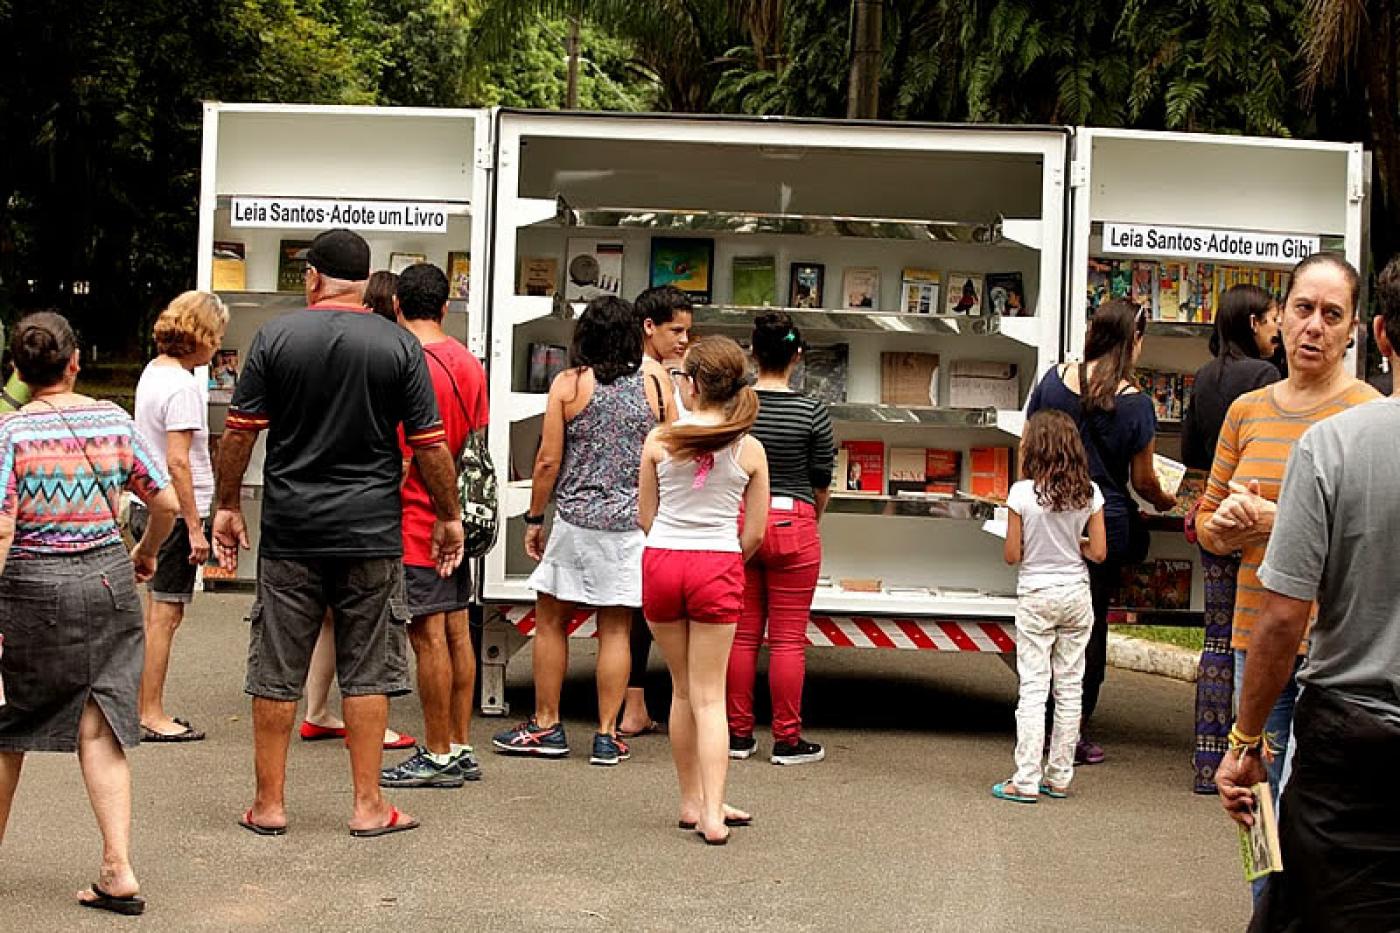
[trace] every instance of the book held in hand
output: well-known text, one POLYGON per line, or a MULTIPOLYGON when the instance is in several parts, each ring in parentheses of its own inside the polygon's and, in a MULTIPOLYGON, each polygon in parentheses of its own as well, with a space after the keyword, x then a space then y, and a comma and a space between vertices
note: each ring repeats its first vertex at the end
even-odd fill
POLYGON ((1187 471, 1183 464, 1159 454, 1153 453, 1153 468, 1159 484, 1163 491, 1172 496, 1177 495, 1187 471))
POLYGON ((1269 874, 1284 870, 1279 839, 1277 817, 1270 788, 1266 781, 1251 786, 1251 792, 1255 801, 1253 812, 1253 826, 1238 826, 1241 856, 1246 880, 1252 882, 1269 874))

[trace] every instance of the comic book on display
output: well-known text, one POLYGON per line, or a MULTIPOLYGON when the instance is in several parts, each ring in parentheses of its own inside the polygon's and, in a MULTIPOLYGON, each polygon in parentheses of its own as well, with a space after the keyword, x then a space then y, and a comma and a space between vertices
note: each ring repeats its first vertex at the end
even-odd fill
POLYGON ((1129 298, 1137 307, 1151 309, 1155 304, 1156 263, 1148 261, 1133 261, 1131 265, 1131 282, 1129 298))
POLYGON ((1091 316, 1103 302, 1111 299, 1111 276, 1114 268, 1113 261, 1104 259, 1091 257, 1088 262, 1087 291, 1086 299, 1088 311, 1091 316))
POLYGON ((1138 564, 1125 566, 1122 571, 1122 586, 1120 598, 1123 606, 1130 609, 1151 610, 1185 610, 1190 608, 1192 562, 1188 560, 1154 559, 1138 564))
POLYGON ((940 303, 941 274, 937 271, 917 268, 904 268, 902 274, 900 303, 898 309, 901 313, 922 314, 940 314, 942 310, 940 303))

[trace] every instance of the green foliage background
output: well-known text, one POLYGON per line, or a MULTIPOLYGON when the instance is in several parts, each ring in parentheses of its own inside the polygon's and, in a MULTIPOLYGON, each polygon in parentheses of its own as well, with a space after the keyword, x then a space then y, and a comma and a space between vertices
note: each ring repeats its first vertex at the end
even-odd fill
MULTIPOLYGON (((201 100, 395 104, 399 105, 561 107, 566 96, 564 42, 571 19, 580 24, 579 106, 586 109, 656 109, 820 116, 844 116, 850 56, 850 0, 102 0, 0 0, 0 317, 39 307, 57 307, 73 316, 89 342, 135 353, 155 310, 193 282, 201 100)), ((1391 0, 1364 2, 1368 30, 1359 38, 1328 26, 1352 21, 1356 0, 885 0, 880 117, 897 120, 1065 123, 1358 140, 1376 148, 1382 183, 1400 171, 1400 142, 1377 133, 1376 106, 1395 119, 1393 101, 1376 101, 1376 89, 1396 86, 1394 48, 1381 48, 1374 24, 1395 21, 1391 0), (1339 79, 1306 102, 1301 92, 1309 40, 1335 45, 1339 79)), ((1378 257, 1400 247, 1392 200, 1383 184, 1374 197, 1373 237, 1378 257)))

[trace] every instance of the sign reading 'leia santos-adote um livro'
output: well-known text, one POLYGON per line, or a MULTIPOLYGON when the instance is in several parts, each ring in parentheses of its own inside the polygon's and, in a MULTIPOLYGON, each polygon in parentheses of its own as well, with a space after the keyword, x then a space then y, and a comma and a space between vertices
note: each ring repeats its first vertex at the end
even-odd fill
POLYGON ((371 231, 445 233, 451 207, 446 203, 403 201, 382 201, 261 197, 232 197, 230 208, 230 226, 235 227, 318 229, 346 228, 371 231))
POLYGON ((1293 264, 1321 249, 1320 236, 1266 233, 1206 228, 1193 228, 1104 222, 1102 252, 1124 254, 1147 254, 1195 259, 1256 263, 1293 264))

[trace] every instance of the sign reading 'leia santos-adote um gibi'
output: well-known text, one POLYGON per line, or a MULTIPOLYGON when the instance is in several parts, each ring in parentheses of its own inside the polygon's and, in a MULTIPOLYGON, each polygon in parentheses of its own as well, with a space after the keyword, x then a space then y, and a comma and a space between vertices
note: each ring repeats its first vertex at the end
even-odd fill
POLYGON ((446 233, 447 219, 453 208, 449 204, 432 202, 264 197, 232 197, 230 208, 230 226, 235 227, 321 229, 344 228, 367 231, 446 233))
POLYGON ((1104 222, 1102 252, 1107 253, 1168 256, 1193 259, 1291 265, 1321 249, 1320 236, 1268 233, 1207 228, 1196 228, 1104 222))

